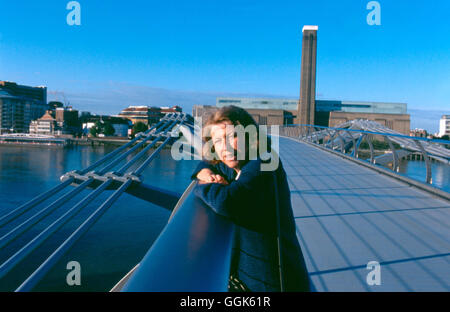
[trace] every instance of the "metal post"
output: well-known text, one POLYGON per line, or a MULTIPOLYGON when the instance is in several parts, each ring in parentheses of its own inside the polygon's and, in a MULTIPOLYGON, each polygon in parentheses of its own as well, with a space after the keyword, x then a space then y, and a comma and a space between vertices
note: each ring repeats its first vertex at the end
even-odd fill
POLYGON ((428 155, 423 146, 418 140, 414 140, 415 144, 417 145, 421 152, 425 162, 426 166, 426 183, 431 184, 432 184, 432 171, 430 161, 428 155))
POLYGON ((384 135, 385 140, 387 141, 393 154, 393 171, 398 172, 399 170, 399 161, 398 156, 396 152, 395 148, 392 142, 388 137, 389 136, 384 135))
POLYGON ((373 164, 375 163, 374 154, 374 150, 371 137, 372 136, 368 135, 366 137, 366 142, 367 140, 370 150, 370 163, 373 164))
POLYGON ((353 157, 358 158, 359 158, 359 152, 358 154, 359 147, 362 141, 366 135, 367 134, 360 134, 360 135, 355 145, 354 146, 353 157))

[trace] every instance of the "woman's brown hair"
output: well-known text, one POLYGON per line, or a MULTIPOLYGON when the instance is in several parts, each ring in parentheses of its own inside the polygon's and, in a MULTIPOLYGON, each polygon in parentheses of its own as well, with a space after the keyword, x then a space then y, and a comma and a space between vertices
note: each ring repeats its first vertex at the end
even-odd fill
POLYGON ((216 164, 221 161, 212 155, 215 151, 211 139, 211 126, 222 123, 229 123, 234 126, 241 126, 245 128, 253 125, 256 129, 256 141, 251 143, 247 131, 245 134, 245 150, 246 154, 245 161, 249 160, 248 154, 250 149, 254 148, 258 156, 259 151, 259 129, 258 125, 251 115, 246 110, 236 106, 231 105, 229 106, 225 106, 208 116, 206 121, 203 126, 203 139, 205 143, 203 150, 203 157, 211 163, 216 164))

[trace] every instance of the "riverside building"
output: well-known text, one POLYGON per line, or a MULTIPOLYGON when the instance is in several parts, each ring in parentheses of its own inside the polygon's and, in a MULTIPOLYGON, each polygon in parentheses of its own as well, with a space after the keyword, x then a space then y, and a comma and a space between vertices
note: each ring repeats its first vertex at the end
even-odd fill
POLYGON ((10 133, 8 132, 23 133, 28 132, 31 121, 39 118, 44 115, 48 108, 47 101, 47 88, 44 86, 32 87, 30 86, 20 85, 14 82, 4 81, 0 81, 0 133, 10 133))

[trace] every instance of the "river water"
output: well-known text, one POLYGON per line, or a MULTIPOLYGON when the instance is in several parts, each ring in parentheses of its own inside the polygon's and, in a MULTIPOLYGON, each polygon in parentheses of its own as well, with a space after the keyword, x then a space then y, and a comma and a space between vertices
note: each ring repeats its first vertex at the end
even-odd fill
MULTIPOLYGON (((124 193, 119 198, 100 219, 62 258, 34 290, 43 291, 108 291, 135 265, 140 261, 165 225, 170 215, 170 211, 124 193), (71 271, 65 268, 69 261, 79 261, 81 268, 81 286, 69 286, 66 282, 66 276, 71 271)), ((85 168, 111 151, 118 146, 105 146, 93 147, 89 146, 55 147, 14 146, 0 145, 0 216, 24 203, 59 183, 59 177, 70 170, 85 168)), ((91 213, 113 192, 108 191, 91 203, 78 215, 3 278, 0 278, 0 291, 14 291, 50 254, 67 237, 83 222, 82 217, 86 218, 91 213)), ((142 175, 145 183, 180 193, 184 191, 190 182, 190 176, 198 161, 174 161, 170 155, 170 150, 163 149, 160 155, 153 160, 142 175)), ((83 191, 48 217, 0 251, 0 263, 7 259, 18 249, 71 207, 89 192, 83 191)), ((0 228, 0 237, 38 211, 34 209, 5 226, 0 228)), ((42 208, 53 201, 49 200, 37 207, 42 208)), ((60 193, 62 194, 74 188, 69 186, 60 193)), ((170 262, 165 269, 170 269, 170 262)))
MULTIPOLYGON (((425 183, 426 179, 426 166, 424 161, 414 160, 401 160, 399 164, 399 173, 403 175, 407 176, 411 178, 425 183)), ((437 188, 441 189, 447 192, 450 192, 450 165, 446 165, 442 163, 438 162, 431 162, 432 181, 432 185, 437 188)))

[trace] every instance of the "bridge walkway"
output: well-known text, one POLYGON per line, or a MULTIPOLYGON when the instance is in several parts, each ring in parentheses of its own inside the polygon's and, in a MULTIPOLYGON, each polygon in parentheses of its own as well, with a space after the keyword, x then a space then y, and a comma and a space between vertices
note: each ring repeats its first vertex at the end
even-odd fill
POLYGON ((298 236, 314 288, 318 291, 450 291, 450 201, 414 186, 307 143, 280 136, 280 155, 287 174, 291 193, 291 198, 298 236), (371 261, 377 261, 380 265, 380 285, 368 285, 367 280, 368 274, 374 270, 366 268, 371 261))

